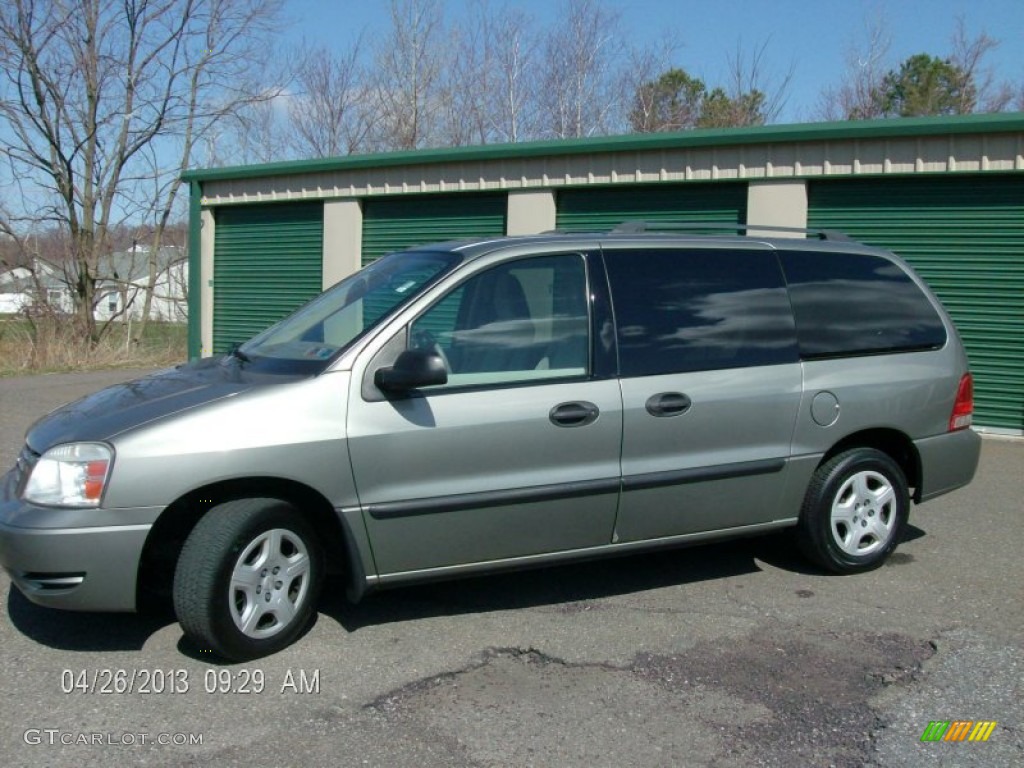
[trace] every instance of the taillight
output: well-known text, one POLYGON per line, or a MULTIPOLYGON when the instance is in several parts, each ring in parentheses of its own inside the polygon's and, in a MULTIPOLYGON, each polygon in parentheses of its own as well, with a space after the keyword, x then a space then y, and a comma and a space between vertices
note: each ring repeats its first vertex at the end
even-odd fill
POLYGON ((956 398, 949 421, 949 431, 955 431, 970 427, 972 423, 973 407, 973 381, 971 373, 967 373, 961 378, 956 398))

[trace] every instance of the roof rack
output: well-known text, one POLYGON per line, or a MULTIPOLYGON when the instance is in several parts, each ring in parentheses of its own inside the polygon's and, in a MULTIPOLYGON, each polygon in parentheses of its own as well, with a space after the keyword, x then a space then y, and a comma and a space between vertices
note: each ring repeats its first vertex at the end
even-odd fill
POLYGON ((823 229, 810 229, 769 225, 714 222, 649 222, 642 220, 632 220, 623 222, 610 231, 611 233, 622 234, 633 234, 649 232, 662 232, 694 230, 698 231, 715 230, 723 232, 734 233, 738 231, 761 230, 772 232, 797 233, 822 240, 850 241, 850 237, 840 231, 823 229))

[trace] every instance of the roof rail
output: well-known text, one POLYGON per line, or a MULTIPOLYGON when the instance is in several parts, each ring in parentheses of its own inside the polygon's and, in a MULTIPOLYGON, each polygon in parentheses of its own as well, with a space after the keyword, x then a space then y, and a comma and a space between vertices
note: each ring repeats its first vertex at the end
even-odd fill
POLYGON ((685 231, 692 230, 698 231, 715 230, 723 232, 734 233, 738 231, 761 230, 772 232, 797 233, 822 240, 851 241, 848 236, 840 231, 823 229, 809 229, 770 225, 712 222, 649 222, 641 220, 632 220, 623 222, 610 231, 611 233, 622 234, 633 234, 651 232, 685 231))

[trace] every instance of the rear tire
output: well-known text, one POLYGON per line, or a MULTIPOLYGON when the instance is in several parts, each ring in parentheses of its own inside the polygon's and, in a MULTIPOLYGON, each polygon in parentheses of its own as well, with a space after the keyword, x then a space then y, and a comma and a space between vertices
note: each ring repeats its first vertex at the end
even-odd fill
POLYGON ((186 635, 202 650, 210 650, 229 660, 244 661, 275 653, 289 645, 305 629, 315 611, 323 576, 323 556, 312 528, 293 505, 277 499, 256 498, 230 501, 214 507, 200 520, 187 539, 175 569, 173 596, 175 612, 186 635))
POLYGON ((883 452, 869 448, 856 448, 838 455, 819 467, 812 477, 801 512, 798 528, 798 541, 803 552, 808 558, 825 569, 840 574, 863 572, 880 566, 894 550, 899 542, 909 514, 909 494, 904 473, 892 458, 883 452))

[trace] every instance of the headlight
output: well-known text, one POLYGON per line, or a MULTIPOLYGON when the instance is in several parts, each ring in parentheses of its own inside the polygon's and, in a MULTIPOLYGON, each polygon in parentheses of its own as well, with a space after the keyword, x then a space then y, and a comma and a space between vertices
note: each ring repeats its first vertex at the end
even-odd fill
POLYGON ((100 502, 109 473, 113 455, 111 449, 105 445, 97 443, 72 443, 55 447, 45 452, 32 469, 23 494, 26 501, 43 505, 77 507, 97 507, 100 502))

